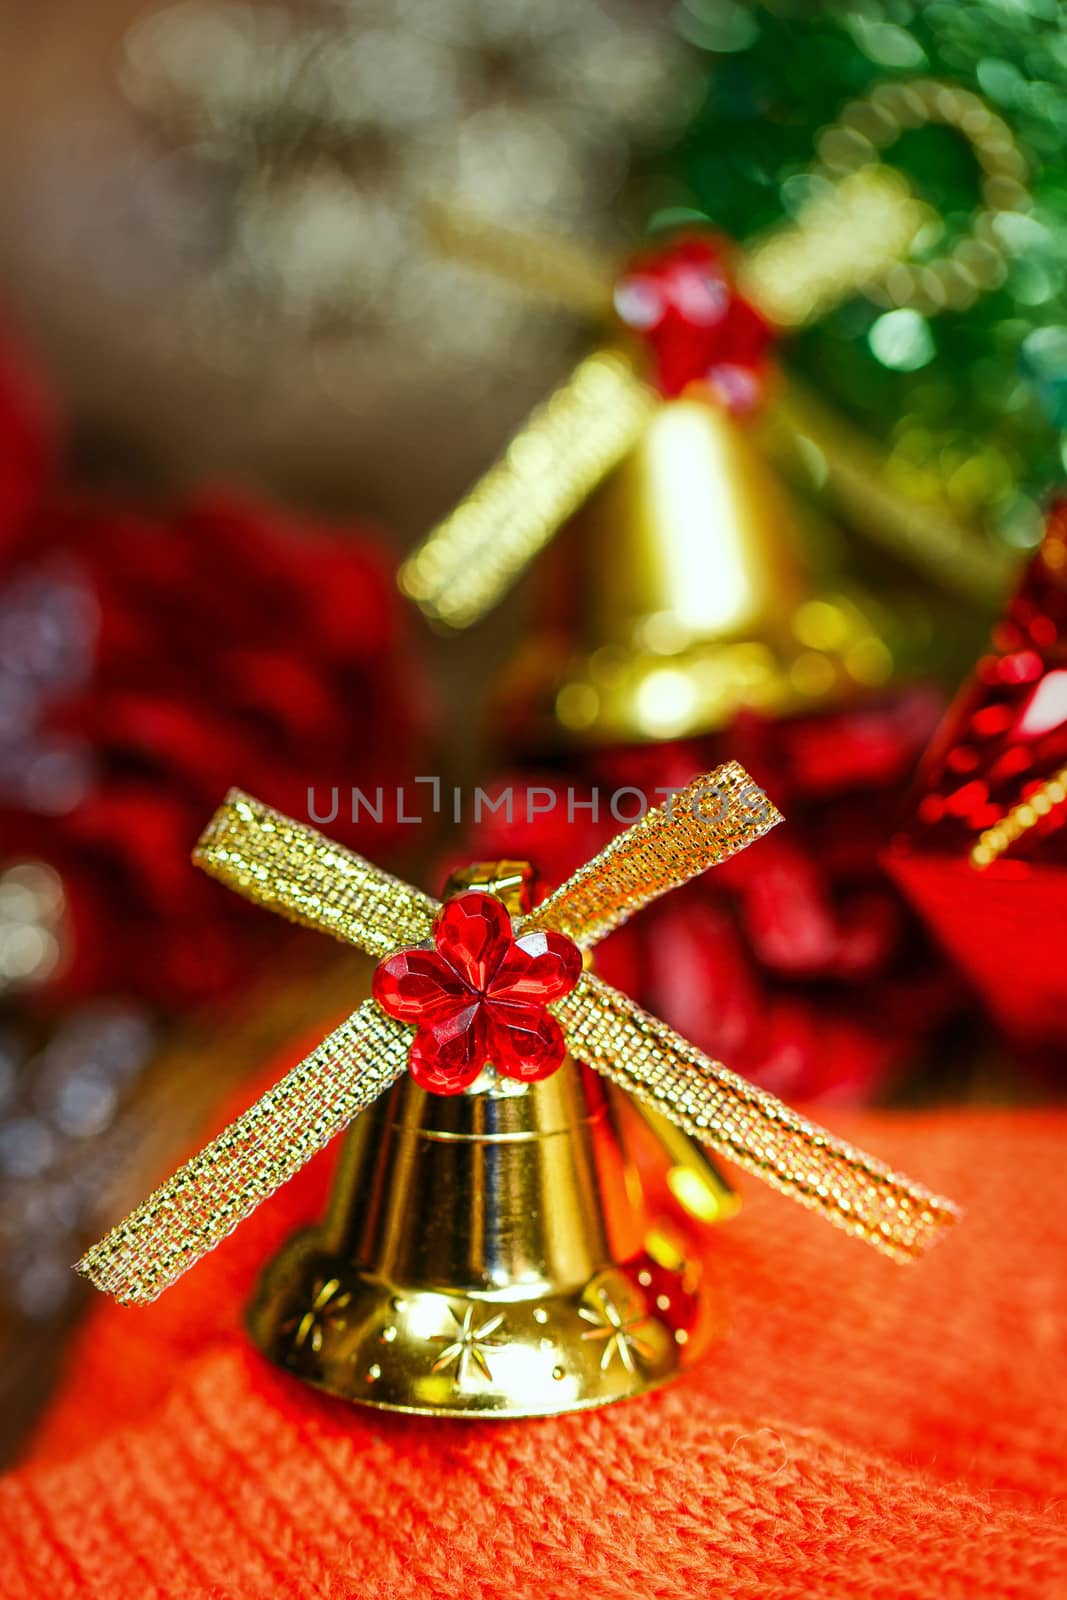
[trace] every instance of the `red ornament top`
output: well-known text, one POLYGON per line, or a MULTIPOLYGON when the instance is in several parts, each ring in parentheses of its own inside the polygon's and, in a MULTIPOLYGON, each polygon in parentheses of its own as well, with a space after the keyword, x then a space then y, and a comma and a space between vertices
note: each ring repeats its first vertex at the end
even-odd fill
POLYGON ((651 380, 665 397, 676 397, 693 384, 703 384, 728 411, 741 415, 754 409, 763 399, 770 370, 769 352, 776 334, 755 308, 739 294, 727 270, 721 242, 711 233, 691 233, 634 257, 615 287, 615 311, 624 325, 644 338, 651 356, 651 380))
POLYGON ((471 1084, 490 1061, 500 1075, 527 1082, 547 1077, 562 1064, 566 1048, 561 1028, 545 1007, 573 990, 582 970, 581 952, 570 939, 556 932, 530 932, 515 939, 510 916, 500 900, 482 891, 467 891, 444 903, 434 923, 434 948, 403 949, 379 964, 373 982, 374 998, 391 1017, 417 1027, 409 1059, 410 1071, 421 1087, 443 1094, 459 1093, 471 1084))

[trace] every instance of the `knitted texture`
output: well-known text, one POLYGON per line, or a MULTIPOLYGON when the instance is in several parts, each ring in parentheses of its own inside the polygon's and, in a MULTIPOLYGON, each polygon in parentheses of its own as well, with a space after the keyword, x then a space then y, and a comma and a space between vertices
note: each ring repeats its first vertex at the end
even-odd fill
POLYGON ((143 1310, 100 1304, 74 1350, 65 1382, 23 1466, 0 1486, 0 1594, 7 1600, 53 1597, 189 1600, 460 1600, 689 1600, 718 1593, 739 1600, 886 1596, 886 1600, 1067 1596, 1067 1427, 1061 1402, 1067 1350, 1066 1116, 972 1112, 849 1119, 842 1132, 963 1201, 966 1221, 926 1262, 898 1268, 752 1183, 741 1218, 712 1235, 706 1259, 733 1321, 723 1341, 691 1376, 649 1397, 594 1413, 528 1423, 441 1423, 346 1408, 272 1369, 240 1334, 240 1311, 262 1259, 322 1205, 329 1158, 321 1158, 156 1305, 143 1310))

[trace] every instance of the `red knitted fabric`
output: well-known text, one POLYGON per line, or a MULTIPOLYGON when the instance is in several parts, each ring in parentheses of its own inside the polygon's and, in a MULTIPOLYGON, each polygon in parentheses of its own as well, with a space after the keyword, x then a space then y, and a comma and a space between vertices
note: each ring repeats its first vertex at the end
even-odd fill
POLYGON ((523 1600, 662 1600, 877 1596, 901 1600, 1067 1595, 1067 1431, 1062 1394, 1067 1361, 1066 1116, 972 1112, 851 1119, 844 1132, 967 1206, 966 1223, 923 1264, 900 1269, 750 1182, 743 1216, 713 1236, 708 1261, 733 1306, 730 1335, 694 1375, 650 1397, 590 1414, 522 1424, 435 1423, 344 1407, 273 1370, 250 1349, 239 1330, 240 1310, 259 1261, 320 1205, 327 1173, 321 1160, 150 1310, 100 1306, 76 1349, 65 1384, 26 1464, 0 1487, 0 1591, 7 1600, 46 1596, 184 1600, 399 1600, 523 1600))

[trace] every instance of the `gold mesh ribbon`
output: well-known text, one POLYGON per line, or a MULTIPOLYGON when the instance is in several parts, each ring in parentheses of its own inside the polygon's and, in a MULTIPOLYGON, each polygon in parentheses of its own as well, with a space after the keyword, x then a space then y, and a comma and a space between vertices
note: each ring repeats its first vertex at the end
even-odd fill
MULTIPOLYGON (((686 1132, 848 1231, 898 1259, 916 1256, 957 1216, 952 1205, 845 1144, 707 1057, 615 990, 587 972, 571 995, 554 1006, 573 1054, 669 1118, 686 1132)), ((404 1072, 412 1033, 367 1001, 293 1070, 85 1255, 77 1269, 98 1287, 124 1301, 147 1304, 218 1242, 404 1072)), ((438 903, 316 832, 233 790, 203 836, 195 857, 205 870, 258 903, 379 956, 428 939, 438 903)), ((695 782, 626 831, 536 910, 523 926, 553 927, 587 948, 657 897, 746 846, 781 819, 776 810, 737 763, 729 763, 695 782)))
POLYGON ((693 782, 620 835, 535 910, 527 925, 560 931, 584 949, 593 946, 647 904, 753 842, 783 818, 738 762, 729 762, 693 782))
POLYGON ((959 1214, 951 1204, 797 1114, 779 1100, 704 1055, 659 1020, 589 972, 584 974, 574 992, 551 1007, 565 1031, 571 1053, 669 1118, 692 1137, 845 1230, 898 1259, 911 1259, 922 1253, 959 1214))
POLYGON ((193 860, 208 873, 245 898, 303 926, 325 933, 377 957, 386 957, 403 944, 419 943, 430 937, 438 902, 325 837, 311 826, 298 823, 234 788, 215 814, 195 849, 193 860))
POLYGON ((494 466, 400 569, 400 587, 431 619, 456 629, 468 627, 491 607, 605 477, 633 448, 657 403, 655 395, 638 378, 630 362, 620 353, 602 350, 585 359, 534 412, 494 466))
POLYGON ((214 1247, 405 1072, 411 1033, 368 1000, 279 1082, 85 1254, 77 1269, 98 1287, 124 1302, 149 1303, 214 1247))

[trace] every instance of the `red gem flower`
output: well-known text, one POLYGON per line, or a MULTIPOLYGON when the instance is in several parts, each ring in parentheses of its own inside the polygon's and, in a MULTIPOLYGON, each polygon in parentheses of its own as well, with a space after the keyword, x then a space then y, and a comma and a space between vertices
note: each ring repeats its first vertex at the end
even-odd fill
POLYGON ((615 288, 615 310, 624 325, 645 338, 652 360, 651 379, 665 397, 677 396, 694 383, 704 384, 729 412, 742 413, 752 410, 763 398, 769 367, 769 351, 776 335, 757 310, 738 293, 727 270, 721 246, 713 235, 694 233, 633 258, 615 288))
POLYGON ((489 1062, 503 1076, 527 1082, 545 1078, 561 1065, 566 1048, 562 1030, 545 1007, 573 990, 582 970, 581 952, 571 940, 556 932, 530 932, 515 939, 510 916, 501 901, 486 892, 470 891, 451 898, 442 907, 434 924, 434 948, 403 949, 381 963, 375 973, 373 990, 376 1001, 392 1018, 417 1027, 408 1064, 417 1084, 436 1093, 456 1094, 471 1084, 489 1062))

